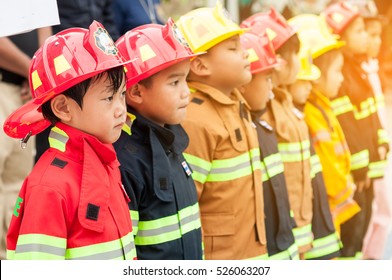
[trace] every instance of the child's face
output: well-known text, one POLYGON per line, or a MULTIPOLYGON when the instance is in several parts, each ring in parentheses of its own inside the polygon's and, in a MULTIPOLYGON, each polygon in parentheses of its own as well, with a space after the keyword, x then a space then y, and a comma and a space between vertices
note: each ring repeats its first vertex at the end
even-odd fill
POLYGON ((364 21, 362 17, 357 17, 357 18, 352 21, 352 22, 343 33, 342 38, 346 42, 346 46, 344 48, 349 52, 353 54, 365 54, 367 50, 368 44, 368 35, 365 29, 365 25, 364 21))
POLYGON ((72 108, 72 113, 70 125, 82 131, 98 138, 102 143, 109 144, 114 142, 119 138, 121 131, 126 119, 125 88, 125 79, 117 92, 113 92, 113 90, 108 79, 107 80, 105 75, 100 79, 95 81, 88 89, 83 100, 83 109, 73 100, 69 103, 72 108))
POLYGON ((369 38, 369 42, 368 46, 367 53, 370 58, 374 58, 378 56, 380 49, 382 41, 381 37, 382 31, 382 24, 380 20, 374 19, 376 20, 368 20, 366 23, 366 30, 368 34, 369 38))
POLYGON ((300 61, 297 53, 293 52, 287 57, 281 58, 288 62, 283 65, 284 66, 278 67, 276 71, 275 69, 273 76, 274 80, 274 85, 289 85, 294 83, 299 72, 300 66, 300 61))
POLYGON ((294 104, 299 105, 305 105, 306 102, 308 98, 312 88, 312 85, 310 81, 302 80, 298 80, 289 86, 289 90, 293 98, 293 100, 294 104))
POLYGON ((265 109, 268 101, 270 97, 272 89, 272 71, 271 71, 257 73, 252 76, 251 82, 243 87, 244 89, 242 93, 243 96, 246 100, 252 110, 257 111, 265 109))
POLYGON ((153 76, 151 84, 147 87, 146 87, 139 83, 139 88, 142 99, 142 103, 138 109, 139 113, 148 119, 162 126, 166 124, 174 125, 179 123, 186 117, 186 108, 189 103, 190 92, 186 80, 190 67, 190 63, 188 59, 165 69, 153 76))
POLYGON ((338 93, 342 83, 344 79, 342 72, 342 68, 344 63, 343 55, 339 52, 331 61, 329 66, 327 69, 326 73, 323 72, 320 78, 314 85, 314 87, 322 92, 327 98, 332 99, 336 97, 338 93))
POLYGON ((216 45, 207 51, 206 58, 210 69, 212 85, 223 92, 231 93, 233 89, 248 83, 252 77, 250 70, 250 64, 247 58, 248 54, 243 48, 240 42, 240 37, 236 35, 216 45))

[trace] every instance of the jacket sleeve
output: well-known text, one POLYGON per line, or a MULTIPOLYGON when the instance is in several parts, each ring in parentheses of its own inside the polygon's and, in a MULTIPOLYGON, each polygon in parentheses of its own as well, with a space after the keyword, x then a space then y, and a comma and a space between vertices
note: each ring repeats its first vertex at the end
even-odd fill
POLYGON ((334 99, 331 103, 333 108, 334 113, 338 119, 344 133, 351 155, 351 171, 355 182, 361 181, 366 179, 368 170, 369 160, 369 151, 367 145, 366 137, 363 137, 364 129, 360 127, 358 122, 355 118, 353 110, 353 106, 350 99, 347 95, 347 90, 343 85, 339 93, 338 97, 334 99))
POLYGON ((44 186, 33 186, 23 197, 23 186, 12 218, 7 238, 7 258, 11 259, 40 260, 61 260, 65 259, 67 244, 67 218, 68 210, 66 198, 61 194, 52 188, 44 186))

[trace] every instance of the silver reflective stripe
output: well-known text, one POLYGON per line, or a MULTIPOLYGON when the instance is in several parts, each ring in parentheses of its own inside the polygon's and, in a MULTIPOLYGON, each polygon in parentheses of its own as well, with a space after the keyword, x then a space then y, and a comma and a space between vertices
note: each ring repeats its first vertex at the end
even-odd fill
POLYGON ((65 256, 65 248, 61 248, 53 246, 48 245, 36 244, 26 244, 22 245, 17 245, 15 252, 15 253, 19 253, 36 252, 46 253, 59 256, 65 256))
POLYGON ((176 224, 160 227, 161 228, 147 230, 138 228, 140 229, 139 230, 137 234, 139 236, 145 237, 148 236, 154 236, 170 232, 179 230, 179 226, 176 222, 176 224))
POLYGON ((122 258, 124 257, 124 253, 122 247, 121 249, 117 249, 112 251, 95 254, 82 257, 70 258, 73 260, 107 260, 114 259, 122 257, 122 258))
POLYGON ((227 167, 213 168, 210 172, 210 174, 221 174, 230 173, 246 167, 248 167, 250 166, 250 162, 244 162, 231 167, 227 167))

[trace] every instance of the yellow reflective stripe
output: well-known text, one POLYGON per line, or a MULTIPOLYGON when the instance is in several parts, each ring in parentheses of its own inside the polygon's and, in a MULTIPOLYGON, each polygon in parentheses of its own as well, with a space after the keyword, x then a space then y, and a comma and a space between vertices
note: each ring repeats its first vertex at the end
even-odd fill
POLYGON ((18 237, 17 245, 13 257, 15 259, 36 259, 40 260, 49 259, 64 259, 67 240, 63 238, 56 237, 43 234, 23 234, 18 237))
POLYGON ((106 260, 113 259, 111 260, 120 259, 132 259, 136 254, 135 246, 133 238, 133 234, 131 232, 119 239, 101 243, 84 246, 76 248, 68 248, 66 251, 66 259, 85 260, 106 260))
POLYGON ((265 164, 263 161, 261 164, 262 181, 263 182, 265 182, 269 180, 270 179, 265 169, 265 164))
POLYGON ((331 135, 329 131, 327 130, 321 130, 314 134, 312 138, 314 143, 319 142, 324 142, 331 141, 331 135))
POLYGON ((123 127, 122 126, 122 130, 128 134, 128 135, 132 135, 132 130, 131 132, 132 125, 134 121, 136 118, 136 116, 130 113, 127 113, 127 115, 125 123, 123 127))
POLYGON ((378 145, 385 144, 389 143, 389 137, 387 131, 383 129, 378 129, 377 133, 378 135, 378 144, 380 144, 378 145))
POLYGON ((369 169, 368 174, 369 178, 374 178, 383 177, 387 165, 387 161, 386 160, 382 160, 384 161, 372 162, 369 165, 369 169))
POLYGON ((268 260, 299 260, 299 254, 297 245, 294 243, 287 249, 283 251, 276 254, 272 255, 268 257, 268 260))
POLYGON ((183 154, 187 162, 190 166, 193 172, 192 174, 192 178, 196 181, 200 182, 201 183, 205 183, 208 175, 211 169, 212 164, 209 162, 205 160, 190 154, 184 153, 183 154))
POLYGON ((380 94, 375 96, 377 108, 380 109, 386 108, 385 107, 385 99, 383 94, 380 94))
POLYGON ((188 207, 181 210, 176 214, 154 220, 148 221, 139 221, 138 233, 135 237, 135 245, 147 245, 158 244, 170 241, 181 238, 181 236, 193 230, 197 229, 201 227, 201 223, 199 213, 199 207, 198 203, 188 207))
POLYGON ((356 106, 353 107, 355 119, 359 120, 370 116, 371 114, 375 113, 377 109, 374 98, 370 97, 360 103, 360 106, 359 111, 356 106))
POLYGON ((139 212, 134 210, 129 210, 132 222, 132 229, 133 235, 136 235, 138 231, 139 216, 139 212))
POLYGON ((266 173, 267 179, 275 176, 279 174, 284 172, 284 167, 281 154, 279 153, 275 153, 277 154, 272 154, 264 158, 263 159, 264 170, 262 170, 262 175, 264 178, 264 173, 266 173))
POLYGON ((342 96, 331 101, 331 105, 333 110, 333 113, 337 116, 349 112, 353 110, 353 106, 348 96, 342 96))
POLYGON ((362 151, 351 155, 351 170, 353 171, 362 168, 367 167, 369 164, 369 151, 367 150, 362 150, 362 151))
POLYGON ((278 146, 279 151, 281 155, 283 163, 284 162, 296 162, 305 160, 310 158, 310 144, 309 140, 305 140, 301 142, 287 143, 279 143, 278 146))
POLYGON ((314 240, 312 244, 312 249, 308 251, 304 254, 305 259, 310 259, 319 258, 339 251, 342 247, 342 243, 339 239, 338 235, 336 232, 327 236, 314 240))
POLYGON ((312 227, 311 224, 308 224, 308 225, 301 227, 297 227, 293 229, 293 232, 295 240, 296 245, 299 247, 312 243, 313 239, 312 227))
POLYGON ((6 256, 8 260, 14 260, 15 258, 15 250, 8 250, 7 248, 6 252, 6 256))
POLYGON ((312 180, 316 175, 316 174, 322 172, 322 166, 320 162, 319 156, 316 154, 315 154, 311 156, 310 161, 311 169, 310 171, 312 180))
POLYGON ((348 257, 339 257, 336 259, 341 260, 362 260, 363 255, 362 252, 358 252, 354 255, 356 256, 348 257))
POLYGON ((213 160, 210 172, 207 177, 206 182, 222 182, 226 181, 233 180, 252 174, 254 170, 261 169, 260 154, 259 148, 255 148, 246 153, 236 157, 227 159, 213 160))
POLYGON ((57 149, 63 152, 66 150, 66 144, 69 138, 67 134, 62 130, 55 126, 51 129, 48 140, 49 142, 50 147, 57 149))

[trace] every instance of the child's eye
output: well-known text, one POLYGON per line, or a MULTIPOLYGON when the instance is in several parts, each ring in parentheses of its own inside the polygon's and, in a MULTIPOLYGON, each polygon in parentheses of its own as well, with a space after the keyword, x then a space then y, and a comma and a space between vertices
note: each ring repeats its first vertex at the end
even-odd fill
POLYGON ((121 97, 125 97, 126 95, 126 91, 124 91, 121 93, 121 97))
POLYGON ((174 86, 178 85, 179 81, 180 80, 177 80, 170 83, 170 84, 174 86))
POLYGON ((111 100, 112 102, 114 97, 112 94, 112 96, 102 99, 102 100, 111 102, 111 100))

